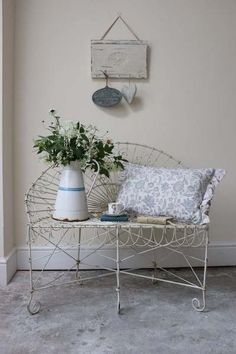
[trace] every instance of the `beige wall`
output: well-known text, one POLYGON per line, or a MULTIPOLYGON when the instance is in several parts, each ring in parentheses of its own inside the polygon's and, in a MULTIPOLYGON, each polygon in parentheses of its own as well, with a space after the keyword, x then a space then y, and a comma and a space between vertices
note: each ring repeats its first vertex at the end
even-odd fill
MULTIPOLYGON (((221 240, 225 242, 235 240, 236 192, 235 134, 236 130, 236 68, 235 64, 236 50, 236 2, 232 0, 119 0, 39 0, 16 0, 15 103, 14 142, 15 218, 17 245, 25 245, 26 221, 23 202, 26 189, 39 173, 43 166, 38 160, 32 148, 32 138, 43 132, 41 121, 46 120, 49 109, 54 108, 65 118, 96 124, 102 131, 109 130, 112 137, 116 140, 137 142, 159 147, 180 159, 190 166, 199 167, 213 166, 227 168, 228 175, 218 189, 212 208, 212 226, 211 237, 213 241, 221 240), (91 94, 98 88, 103 86, 104 82, 92 80, 90 74, 90 39, 99 39, 115 17, 120 11, 140 38, 150 41, 150 79, 145 81, 137 81, 138 97, 135 104, 130 107, 126 104, 110 109, 100 109, 91 102, 91 94)), ((132 38, 120 24, 112 33, 110 38, 132 38)), ((121 88, 121 82, 111 81, 114 87, 121 88)))
POLYGON ((4 133, 3 138, 3 163, 4 173, 3 177, 4 185, 4 223, 5 233, 4 252, 6 256, 11 251, 15 243, 14 238, 14 224, 13 201, 13 125, 14 103, 13 78, 14 60, 14 14, 15 16, 14 0, 3 0, 3 74, 3 129, 4 133))
POLYGON ((13 118, 13 66, 14 34, 14 0, 4 0, 0 1, 1 15, 0 13, 1 22, 1 34, 0 32, 1 42, 0 64, 1 70, 0 79, 1 85, 0 94, 1 98, 0 135, 0 257, 6 257, 12 249, 14 245, 13 225, 14 221, 13 212, 13 150, 12 145, 13 118))
MULTIPOLYGON (((3 204, 3 161, 2 157, 3 149, 3 109, 1 108, 0 115, 0 257, 4 257, 4 223, 3 204)), ((2 4, 0 0, 0 69, 1 67, 0 74, 0 84, 2 81, 3 72, 2 68, 2 48, 3 44, 2 35, 2 4)), ((0 108, 1 106, 2 107, 3 101, 3 96, 2 98, 3 91, 2 84, 1 83, 0 89, 0 108)))

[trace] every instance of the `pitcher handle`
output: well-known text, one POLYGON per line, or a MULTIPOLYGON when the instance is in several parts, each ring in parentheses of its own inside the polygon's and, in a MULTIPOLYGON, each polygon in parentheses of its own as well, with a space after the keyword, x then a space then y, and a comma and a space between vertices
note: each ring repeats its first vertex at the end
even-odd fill
POLYGON ((93 188, 98 176, 100 171, 100 167, 97 161, 96 160, 92 160, 96 163, 98 169, 97 170, 96 175, 95 173, 95 177, 87 194, 87 197, 89 197, 91 193, 93 188))

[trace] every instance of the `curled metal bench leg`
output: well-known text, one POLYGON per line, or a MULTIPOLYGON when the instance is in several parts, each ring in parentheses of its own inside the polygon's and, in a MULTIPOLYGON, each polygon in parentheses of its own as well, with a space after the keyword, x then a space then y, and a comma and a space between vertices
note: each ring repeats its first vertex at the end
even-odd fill
POLYGON ((206 306, 205 294, 206 292, 204 289, 202 292, 202 304, 201 301, 197 298, 193 298, 192 301, 192 305, 195 310, 199 312, 203 312, 206 306))
POLYGON ((82 230, 80 229, 79 228, 78 235, 78 246, 77 261, 75 277, 78 282, 79 285, 82 285, 82 282, 80 272, 80 259, 81 243, 81 234, 82 230))
POLYGON ((120 259, 119 246, 120 248, 119 241, 119 227, 117 227, 116 232, 116 253, 117 251, 116 258, 116 277, 117 285, 116 283, 117 301, 117 313, 120 314, 120 259))
POLYGON ((37 314, 40 311, 41 307, 41 306, 40 302, 36 301, 33 300, 33 291, 31 291, 29 301, 27 305, 27 309, 30 314, 33 315, 37 314))

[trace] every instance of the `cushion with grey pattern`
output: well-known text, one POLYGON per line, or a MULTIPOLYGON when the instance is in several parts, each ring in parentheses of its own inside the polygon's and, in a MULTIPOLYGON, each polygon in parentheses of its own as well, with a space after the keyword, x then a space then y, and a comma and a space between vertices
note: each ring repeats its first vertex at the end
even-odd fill
POLYGON ((210 203, 216 186, 224 176, 225 171, 220 169, 207 168, 201 169, 173 168, 161 168, 138 165, 127 163, 125 167, 124 178, 117 198, 117 202, 123 205, 124 209, 128 212, 133 212, 139 215, 166 216, 170 216, 182 221, 197 224, 204 224, 209 222, 209 213, 210 203))

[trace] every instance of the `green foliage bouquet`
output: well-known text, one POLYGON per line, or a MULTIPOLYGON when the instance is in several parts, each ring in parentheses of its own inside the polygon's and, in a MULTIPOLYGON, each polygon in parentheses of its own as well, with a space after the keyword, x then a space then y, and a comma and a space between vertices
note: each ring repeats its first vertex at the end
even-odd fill
POLYGON ((91 125, 87 126, 84 125, 79 122, 67 121, 61 121, 61 118, 57 115, 55 110, 51 110, 50 113, 53 119, 48 129, 51 133, 46 136, 39 136, 34 142, 34 146, 38 154, 43 154, 43 159, 47 162, 65 166, 69 164, 73 161, 79 160, 83 170, 90 168, 96 172, 99 165, 99 174, 109 177, 109 171, 113 169, 124 169, 123 162, 127 161, 120 154, 116 155, 114 152, 114 145, 110 139, 103 137, 99 137, 97 134, 97 128, 91 125))

